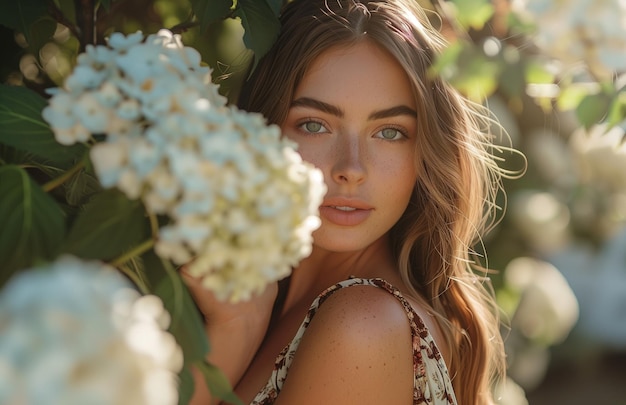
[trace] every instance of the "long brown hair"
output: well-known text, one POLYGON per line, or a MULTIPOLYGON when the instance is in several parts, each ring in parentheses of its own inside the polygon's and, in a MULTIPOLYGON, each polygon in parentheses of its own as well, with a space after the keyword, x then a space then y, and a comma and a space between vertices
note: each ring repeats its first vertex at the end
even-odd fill
POLYGON ((493 124, 483 108, 465 99, 446 82, 428 74, 429 68, 445 45, 444 39, 431 25, 427 16, 415 0, 295 0, 285 8, 281 18, 282 30, 272 50, 261 60, 252 77, 244 86, 239 101, 240 108, 263 113, 271 123, 281 124, 287 115, 295 90, 312 62, 321 54, 332 47, 350 45, 367 38, 391 54, 405 70, 413 86, 418 112, 418 133, 415 155, 418 179, 408 208, 389 234, 400 273, 414 297, 431 307, 445 335, 450 355, 448 367, 459 404, 485 404, 493 402, 491 387, 495 381, 504 376, 505 364, 498 311, 487 277, 481 274, 472 249, 482 234, 493 222, 496 209, 495 198, 503 174, 492 155, 490 136, 485 130, 493 124))

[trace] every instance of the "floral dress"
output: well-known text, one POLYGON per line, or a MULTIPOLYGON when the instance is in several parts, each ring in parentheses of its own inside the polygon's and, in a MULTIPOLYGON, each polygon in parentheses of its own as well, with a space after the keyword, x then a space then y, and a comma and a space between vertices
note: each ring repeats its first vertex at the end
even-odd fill
POLYGON ((332 286, 319 295, 310 307, 308 313, 292 341, 287 345, 277 357, 272 375, 266 385, 255 397, 250 405, 268 405, 273 404, 282 388, 290 366, 302 337, 319 307, 327 298, 340 289, 356 285, 367 285, 382 288, 398 299, 404 308, 407 315, 411 330, 413 345, 414 383, 413 400, 413 405, 424 404, 448 405, 457 403, 447 368, 433 339, 420 317, 397 289, 383 279, 370 279, 352 278, 336 284, 332 286))

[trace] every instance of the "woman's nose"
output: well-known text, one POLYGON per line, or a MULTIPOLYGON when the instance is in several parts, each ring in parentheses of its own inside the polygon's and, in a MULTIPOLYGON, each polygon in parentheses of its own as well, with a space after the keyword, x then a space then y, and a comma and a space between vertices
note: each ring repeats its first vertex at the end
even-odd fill
POLYGON ((339 184, 361 184, 365 179, 367 174, 365 165, 366 153, 366 149, 362 141, 358 136, 347 135, 343 135, 338 137, 334 153, 334 162, 331 169, 331 175, 333 180, 339 184))

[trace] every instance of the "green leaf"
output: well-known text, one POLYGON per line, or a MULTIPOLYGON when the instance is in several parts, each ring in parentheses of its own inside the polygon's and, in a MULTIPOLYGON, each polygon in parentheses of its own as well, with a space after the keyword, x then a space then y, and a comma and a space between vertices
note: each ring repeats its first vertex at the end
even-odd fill
POLYGON ((0 24, 18 31, 24 34, 29 44, 32 40, 31 31, 31 26, 34 22, 47 15, 47 5, 46 0, 5 0, 0 2, 0 24))
POLYGON ((149 228, 143 206, 139 201, 131 201, 123 194, 116 190, 107 190, 96 195, 90 202, 86 204, 83 211, 79 214, 70 230, 66 243, 62 251, 87 259, 112 260, 149 238, 149 228))
POLYGON ((39 52, 43 46, 51 40, 56 30, 57 23, 50 17, 46 17, 38 20, 31 24, 30 30, 30 34, 28 42, 30 52, 35 55, 39 55, 39 52))
POLYGON ((587 85, 579 83, 574 83, 562 88, 559 95, 556 101, 557 106, 560 110, 565 111, 576 109, 583 99, 590 93, 590 89, 587 85))
POLYGON ((454 76, 457 72, 457 62, 463 50, 464 44, 460 41, 454 41, 449 44, 436 58, 434 62, 431 66, 429 72, 430 75, 441 75, 444 79, 448 79, 454 76))
POLYGON ((234 15, 240 18, 244 31, 243 40, 246 47, 254 52, 254 60, 252 69, 254 70, 258 62, 269 50, 275 41, 280 30, 280 23, 271 6, 264 0, 239 0, 234 15))
POLYGON ((275 16, 278 17, 282 8, 283 4, 283 0, 265 0, 268 4, 272 10, 275 16))
POLYGON ((455 67, 448 72, 444 71, 442 77, 447 80, 462 93, 474 101, 480 102, 493 93, 496 89, 503 62, 502 60, 487 57, 481 50, 471 43, 464 43, 461 47, 455 61, 455 67))
POLYGON ((465 28, 473 28, 477 30, 481 30, 485 24, 493 15, 495 11, 493 6, 490 0, 452 0, 456 10, 455 16, 460 24, 465 28))
POLYGON ((179 396, 178 405, 185 405, 189 404, 194 392, 194 379, 189 367, 184 367, 179 374, 179 383, 178 390, 179 396))
POLYGON ((50 127, 42 118, 41 112, 47 104, 46 100, 30 89, 23 87, 0 84, 0 142, 20 150, 36 155, 44 161, 48 161, 63 168, 68 168, 81 156, 85 153, 86 147, 81 144, 69 146, 62 145, 57 142, 50 127))
POLYGON ((546 65, 539 63, 538 61, 528 60, 524 65, 524 72, 525 78, 528 83, 537 84, 547 84, 554 83, 555 75, 548 70, 546 65))
POLYGON ((536 32, 537 28, 535 22, 531 20, 525 18, 521 18, 520 14, 516 12, 508 12, 506 15, 505 23, 511 32, 520 34, 531 35, 536 32))
POLYGON ((481 101, 496 90, 498 83, 497 81, 504 63, 502 60, 487 57, 484 53, 473 44, 465 41, 456 41, 449 45, 430 68, 429 75, 440 75, 441 78, 449 82, 462 93, 468 97, 476 101, 481 101))
POLYGON ((160 297, 171 316, 172 320, 169 330, 183 349, 184 363, 185 365, 180 375, 181 381, 179 388, 179 404, 186 404, 193 393, 194 387, 194 382, 189 370, 192 364, 202 364, 210 350, 202 316, 191 296, 190 292, 179 274, 169 262, 158 257, 154 252, 150 251, 143 255, 144 268, 143 275, 147 278, 151 293, 160 297))
POLYGON ((83 170, 82 170, 67 181, 64 185, 67 203, 74 206, 78 206, 86 203, 95 193, 103 191, 100 183, 94 175, 83 170))
POLYGON ((56 255, 65 236, 65 221, 63 212, 54 200, 42 190, 40 186, 33 181, 25 170, 13 165, 0 166, 0 221, 2 225, 0 229, 0 260, 2 271, 0 275, 0 284, 4 283, 14 271, 30 266, 37 261, 51 259, 56 255))
POLYGON ((576 115, 581 124, 588 129, 592 126, 602 121, 607 115, 611 101, 610 97, 603 93, 591 94, 585 96, 576 108, 576 115))
POLYGON ((10 164, 18 165, 19 166, 32 162, 32 155, 29 154, 23 151, 21 151, 7 145, 0 143, 0 166, 10 164))
POLYGON ((61 12, 66 19, 72 24, 76 24, 76 13, 75 0, 54 0, 58 5, 61 12))
POLYGON ((195 14, 200 23, 200 29, 204 32, 213 23, 221 20, 227 17, 230 12, 233 5, 233 0, 190 0, 193 13, 195 14))
POLYGON ((203 362, 194 364, 202 373, 209 389, 213 395, 227 402, 239 405, 243 405, 242 401, 234 394, 226 377, 220 369, 215 366, 205 361, 203 362))
POLYGON ((189 364, 204 360, 209 351, 209 344, 204 327, 203 319, 193 300, 189 291, 182 278, 169 262, 161 259, 153 252, 148 252, 143 256, 144 262, 144 273, 148 280, 151 287, 151 292, 161 298, 172 319, 170 331, 184 350, 184 356, 185 364, 189 364))
POLYGON ((610 107, 609 112, 607 119, 609 125, 612 126, 618 125, 626 120, 626 90, 623 90, 616 95, 610 107))

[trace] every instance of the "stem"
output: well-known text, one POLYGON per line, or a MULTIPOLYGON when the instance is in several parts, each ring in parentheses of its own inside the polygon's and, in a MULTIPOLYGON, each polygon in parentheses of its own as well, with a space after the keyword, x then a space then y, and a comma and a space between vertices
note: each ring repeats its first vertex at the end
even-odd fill
POLYGON ((82 159, 74 166, 60 176, 44 184, 42 187, 45 192, 49 192, 63 184, 77 173, 84 168, 86 160, 82 159))
POLYGON ((95 37, 96 39, 95 30, 96 26, 95 21, 96 17, 94 0, 75 0, 75 5, 77 25, 82 33, 82 37, 79 37, 80 45, 79 53, 84 52, 88 44, 95 44, 95 37))
POLYGON ((149 250, 154 246, 154 239, 149 239, 136 246, 129 251, 124 254, 111 262, 110 264, 115 267, 119 267, 135 256, 139 256, 149 250))
POLYGON ((148 212, 149 223, 150 223, 151 234, 154 240, 158 235, 159 227, 157 218, 155 214, 151 212, 148 212))
POLYGON ((192 21, 188 20, 180 23, 170 28, 170 31, 175 34, 180 34, 187 31, 192 28, 200 25, 198 21, 192 21))
POLYGON ((127 268, 124 266, 119 266, 116 268, 120 271, 130 279, 140 290, 144 295, 149 293, 150 292, 148 287, 142 281, 137 275, 135 272, 131 271, 127 268))

